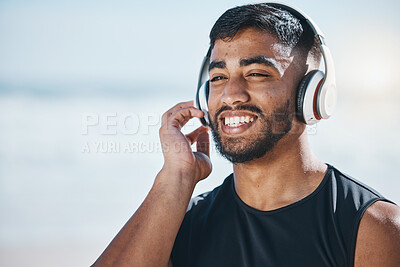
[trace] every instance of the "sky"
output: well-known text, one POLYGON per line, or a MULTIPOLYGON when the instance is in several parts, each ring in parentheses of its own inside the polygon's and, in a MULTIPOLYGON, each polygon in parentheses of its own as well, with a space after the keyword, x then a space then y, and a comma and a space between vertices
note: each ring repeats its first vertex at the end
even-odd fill
MULTIPOLYGON (((222 12, 229 7, 243 3, 243 1, 108 1, 13 1, 2 0, 0 4, 0 35, 3 40, 0 44, 0 82, 10 85, 28 84, 58 86, 58 91, 63 87, 80 85, 93 86, 119 86, 138 87, 139 83, 144 88, 167 85, 181 90, 195 83, 199 66, 208 45, 208 33, 213 23, 222 12)), ((391 87, 400 83, 396 71, 399 67, 399 54, 395 52, 400 43, 398 31, 400 19, 396 12, 400 7, 399 1, 340 1, 287 1, 291 4, 305 11, 322 29, 335 60, 339 85, 371 87, 382 85, 391 87)))

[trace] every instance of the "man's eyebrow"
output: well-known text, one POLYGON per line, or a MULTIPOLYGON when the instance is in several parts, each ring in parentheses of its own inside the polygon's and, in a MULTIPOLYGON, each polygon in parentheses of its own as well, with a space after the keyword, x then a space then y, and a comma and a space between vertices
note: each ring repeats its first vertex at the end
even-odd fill
POLYGON ((256 56, 256 57, 241 59, 240 61, 240 65, 241 67, 246 66, 248 66, 252 64, 260 64, 267 65, 265 66, 276 68, 274 69, 279 70, 279 68, 276 63, 276 61, 269 58, 265 56, 256 56))
POLYGON ((210 64, 208 69, 209 71, 214 68, 219 68, 223 69, 226 68, 226 64, 225 61, 212 61, 210 64))
MULTIPOLYGON (((279 72, 280 72, 280 68, 279 67, 276 63, 276 61, 265 56, 260 55, 255 57, 241 59, 239 63, 241 67, 248 66, 252 64, 262 64, 275 69, 279 72)), ((210 64, 208 69, 209 71, 215 68, 220 68, 222 69, 226 68, 226 62, 224 61, 212 61, 210 64)))

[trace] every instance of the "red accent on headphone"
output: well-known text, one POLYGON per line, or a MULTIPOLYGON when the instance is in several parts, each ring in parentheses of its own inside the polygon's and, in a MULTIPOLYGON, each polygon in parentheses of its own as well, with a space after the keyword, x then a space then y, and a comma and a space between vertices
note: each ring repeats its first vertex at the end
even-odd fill
POLYGON ((316 105, 318 93, 321 85, 324 79, 321 79, 321 80, 318 84, 316 89, 314 93, 313 104, 313 111, 314 115, 317 120, 321 120, 322 119, 318 113, 317 108, 317 103, 316 105))

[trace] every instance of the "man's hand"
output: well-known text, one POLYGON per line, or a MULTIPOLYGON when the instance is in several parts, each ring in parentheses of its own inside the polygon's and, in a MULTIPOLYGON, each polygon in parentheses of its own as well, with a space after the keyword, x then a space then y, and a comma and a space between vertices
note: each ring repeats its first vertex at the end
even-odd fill
POLYGON ((203 112, 193 107, 193 101, 179 103, 163 114, 162 119, 162 125, 159 132, 164 156, 164 164, 163 169, 167 169, 171 171, 182 173, 188 179, 193 179, 192 181, 194 185, 201 180, 205 178, 211 173, 212 165, 209 156, 209 141, 208 128, 201 126, 189 134, 185 135, 181 132, 181 128, 191 119, 195 117, 200 118, 204 116, 203 112), (191 145, 197 141, 196 152, 192 152, 191 145))
POLYGON ((171 266, 170 256, 177 233, 185 215, 187 207, 195 186, 198 181, 207 177, 211 171, 211 163, 209 157, 209 139, 206 127, 201 127, 186 135, 182 134, 181 129, 192 117, 203 118, 203 112, 193 107, 193 101, 178 104, 166 112, 162 118, 162 126, 160 130, 160 137, 163 148, 164 158, 164 166, 155 179, 153 186, 143 203, 125 225, 94 264, 93 266, 158 266, 171 266), (197 141, 197 152, 192 152, 191 145, 197 141))

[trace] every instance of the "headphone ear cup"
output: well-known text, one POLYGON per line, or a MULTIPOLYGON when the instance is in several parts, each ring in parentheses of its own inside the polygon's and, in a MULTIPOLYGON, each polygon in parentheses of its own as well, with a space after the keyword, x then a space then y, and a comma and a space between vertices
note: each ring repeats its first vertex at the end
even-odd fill
POLYGON ((205 97, 207 105, 207 110, 208 112, 208 107, 209 91, 209 81, 208 79, 205 83, 204 90, 205 88, 205 97))
POLYGON ((309 125, 315 124, 321 120, 321 117, 318 103, 321 89, 321 85, 324 80, 325 74, 320 70, 314 70, 307 73, 299 84, 297 91, 296 102, 296 114, 299 120, 309 125))
POLYGON ((306 123, 306 121, 303 114, 304 104, 305 95, 310 81, 314 75, 319 70, 313 70, 306 74, 300 82, 297 90, 296 103, 296 115, 300 121, 306 123))
POLYGON ((204 117, 199 119, 204 126, 209 126, 209 119, 208 106, 209 86, 209 81, 207 80, 202 86, 198 88, 196 95, 195 107, 199 109, 204 112, 204 117))

